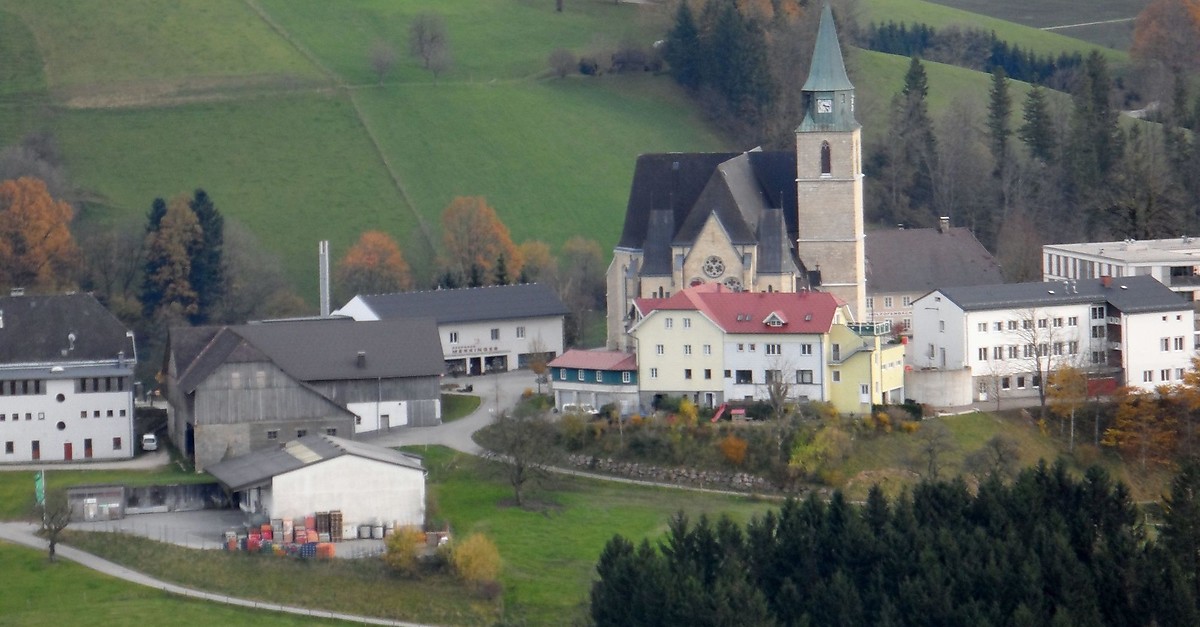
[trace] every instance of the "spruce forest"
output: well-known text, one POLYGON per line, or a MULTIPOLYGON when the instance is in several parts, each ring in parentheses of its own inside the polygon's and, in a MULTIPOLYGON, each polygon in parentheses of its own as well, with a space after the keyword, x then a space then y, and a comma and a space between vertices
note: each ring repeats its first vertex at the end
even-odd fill
POLYGON ((744 528, 724 517, 714 522, 702 517, 694 524, 681 514, 672 518, 667 536, 656 545, 644 540, 636 547, 623 536, 611 539, 600 556, 589 610, 596 625, 959 625, 1196 625, 1200 618, 1197 607, 1197 550, 1200 546, 1200 528, 1196 528, 1200 466, 1188 465, 1174 481, 1163 524, 1152 534, 1124 487, 1093 466, 1080 480, 1072 477, 1062 463, 1042 464, 1022 471, 1010 485, 991 478, 972 490, 961 480, 922 483, 890 502, 876 487, 863 505, 850 504, 838 492, 827 502, 813 495, 751 520, 744 528))

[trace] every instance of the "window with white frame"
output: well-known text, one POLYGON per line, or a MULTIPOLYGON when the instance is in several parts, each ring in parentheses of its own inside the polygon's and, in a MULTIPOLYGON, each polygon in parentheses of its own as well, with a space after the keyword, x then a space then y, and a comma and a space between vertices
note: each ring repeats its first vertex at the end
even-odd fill
POLYGON ((889 296, 884 298, 884 307, 888 309, 892 308, 893 306, 893 298, 889 296))
POLYGON ((866 308, 869 309, 874 309, 874 298, 872 297, 867 297, 866 300, 866 308))
POLYGON ((1007 323, 1007 328, 1009 331, 1013 331, 1017 330, 1018 324, 1018 320, 1008 320, 1007 323))
POLYGON ((706 355, 711 355, 712 351, 712 348, 710 344, 704 344, 703 347, 703 354, 706 355))
POLYGON ((577 372, 577 380, 580 381, 584 381, 585 379, 585 373, 584 369, 580 368, 577 372))
POLYGON ((1047 328, 1048 324, 1048 322, 1046 318, 1041 318, 1037 320, 1037 328, 1042 329, 1047 328))
POLYGON ((1015 345, 1011 345, 1007 347, 1008 359, 1017 359, 1019 354, 1019 348, 1015 345))
POLYGON ((996 321, 993 326, 994 330, 998 332, 1003 331, 1003 327, 1004 325, 1003 321, 996 321))
POLYGON ((495 341, 500 339, 500 328, 492 328, 490 334, 492 340, 495 341))
POLYGON ((1170 369, 1161 369, 1160 372, 1160 380, 1165 381, 1170 381, 1170 369))
POLYGON ((1062 327, 1065 320, 1061 317, 1055 317, 1053 320, 1053 326, 1056 327, 1062 327))
POLYGON ((459 341, 459 335, 457 331, 450 331, 449 334, 449 343, 453 344, 457 344, 459 341))
POLYGON ((1091 320, 1103 320, 1105 317, 1105 307, 1101 306, 1092 306, 1091 309, 1091 320))
POLYGON ((692 345, 688 344, 686 344, 683 348, 683 353, 688 356, 692 355, 692 345))
POLYGON ((622 383, 627 383, 625 384, 631 383, 632 377, 631 372, 625 370, 622 374, 622 383))
POLYGON ((1165 352, 1170 350, 1170 338, 1163 337, 1165 338, 1160 338, 1160 350, 1165 352))
POLYGON ((1068 322, 1068 326, 1078 326, 1078 317, 1076 316, 1071 316, 1067 318, 1068 322))
POLYGON ((988 332, 988 323, 984 322, 981 322, 977 324, 977 328, 979 332, 984 333, 988 332))
POLYGON ((902 305, 906 307, 910 306, 912 302, 912 300, 911 296, 903 296, 902 299, 902 305))
POLYGON ((650 378, 653 379, 657 379, 658 377, 658 369, 656 368, 651 368, 650 371, 650 378))
POLYGON ((662 344, 657 344, 655 348, 655 351, 657 355, 661 355, 665 354, 665 346, 662 344))
POLYGON ((781 344, 775 343, 769 343, 765 345, 766 355, 781 355, 782 351, 781 344))
POLYGON ((998 346, 993 348, 993 353, 992 357, 996 360, 1000 360, 1004 359, 1004 346, 998 346))
POLYGON ((813 355, 813 345, 809 343, 801 344, 801 355, 813 355))
POLYGON ((526 337, 526 326, 518 326, 515 333, 517 338, 522 339, 526 337))
POLYGON ((1181 337, 1175 337, 1173 341, 1174 345, 1173 347, 1175 351, 1180 351, 1184 350, 1184 337, 1180 336, 1181 337))
POLYGON ((597 370, 595 373, 595 380, 598 384, 599 383, 603 382, 602 370, 597 370))
POLYGON ((813 370, 798 370, 796 382, 800 384, 813 384, 813 370))
POLYGON ((682 319, 682 326, 686 329, 691 328, 691 318, 686 317, 682 319))
POLYGON ((565 368, 560 368, 559 375, 559 379, 562 380, 566 380, 567 378, 567 369, 565 368))
POLYGON ((1182 380, 1184 377, 1184 369, 1182 368, 1177 368, 1175 371, 1175 378, 1178 380, 1182 380))
POLYGON ((667 317, 664 321, 664 328, 669 329, 673 328, 673 322, 674 322, 673 318, 669 317, 667 317))
POLYGON ((1143 373, 1143 382, 1153 382, 1153 370, 1144 370, 1143 373))
POLYGON ((977 351, 979 360, 984 361, 988 360, 988 349, 985 347, 980 347, 977 351))
POLYGON ((1070 341, 1068 344, 1068 350, 1069 354, 1073 355, 1078 354, 1079 350, 1079 341, 1070 341))
POLYGON ((840 382, 841 380, 841 374, 839 370, 833 370, 832 373, 832 378, 833 382, 840 382))

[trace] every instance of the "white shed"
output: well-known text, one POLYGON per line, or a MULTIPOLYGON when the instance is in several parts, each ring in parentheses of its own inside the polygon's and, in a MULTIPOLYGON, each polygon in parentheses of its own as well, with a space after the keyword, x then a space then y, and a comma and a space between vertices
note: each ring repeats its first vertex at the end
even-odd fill
POLYGON ((346 527, 368 524, 423 525, 425 512, 425 472, 421 458, 390 449, 327 435, 312 435, 291 441, 278 449, 258 450, 211 466, 206 470, 238 497, 239 505, 247 513, 260 513, 270 518, 301 518, 319 511, 341 511, 346 527))

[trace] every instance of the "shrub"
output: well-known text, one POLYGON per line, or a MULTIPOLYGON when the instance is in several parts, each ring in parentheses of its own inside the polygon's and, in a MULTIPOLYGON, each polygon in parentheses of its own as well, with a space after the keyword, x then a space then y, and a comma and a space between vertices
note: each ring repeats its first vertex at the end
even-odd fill
POLYGON ((421 568, 421 559, 426 543, 425 533, 419 528, 414 526, 405 526, 397 529, 388 538, 385 543, 386 551, 382 559, 393 570, 404 577, 414 577, 420 574, 421 568))
POLYGON ((568 413, 563 415, 559 422, 559 434, 563 445, 567 450, 574 451, 580 450, 587 443, 587 425, 582 416, 577 413, 568 413))
POLYGON ((484 586, 495 582, 499 575, 501 563, 500 555, 494 543, 487 537, 481 534, 476 533, 468 536, 453 549, 451 555, 451 562, 457 575, 466 582, 473 584, 484 590, 484 586))
POLYGON ((903 433, 910 434, 914 433, 920 429, 921 423, 914 421, 905 421, 900 424, 900 429, 903 433))
POLYGON ((745 459, 747 448, 747 441, 736 435, 731 433, 723 438, 719 443, 719 447, 724 458, 731 464, 735 466, 741 466, 745 459))
POLYGON ((521 396, 522 399, 525 400, 531 399, 534 395, 534 390, 531 388, 525 388, 522 393, 521 396))
POLYGON ((599 75, 599 66, 596 60, 590 57, 584 57, 579 59, 579 70, 581 74, 590 76, 599 75))

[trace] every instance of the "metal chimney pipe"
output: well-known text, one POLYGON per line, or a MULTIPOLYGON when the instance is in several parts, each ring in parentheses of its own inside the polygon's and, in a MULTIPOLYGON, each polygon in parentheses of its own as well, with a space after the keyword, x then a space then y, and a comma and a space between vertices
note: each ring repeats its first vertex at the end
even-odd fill
POLYGON ((319 265, 320 313, 321 317, 329 317, 331 312, 330 299, 329 244, 329 240, 321 240, 319 243, 319 265))

